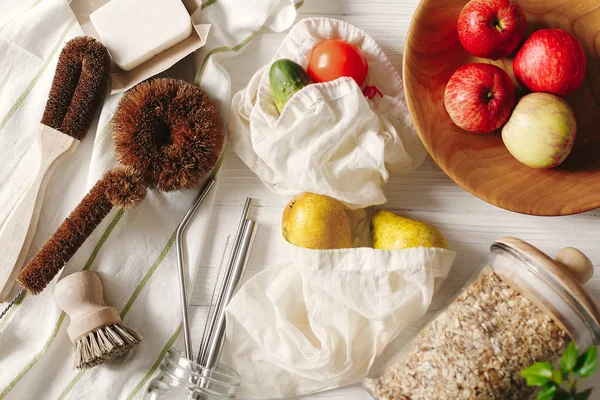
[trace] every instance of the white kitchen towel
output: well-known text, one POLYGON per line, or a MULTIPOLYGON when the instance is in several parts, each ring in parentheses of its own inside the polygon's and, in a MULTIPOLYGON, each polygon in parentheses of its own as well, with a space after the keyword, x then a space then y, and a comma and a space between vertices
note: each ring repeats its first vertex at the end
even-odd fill
MULTIPOLYGON (((126 212, 112 211, 65 268, 62 276, 85 268, 97 272, 103 281, 107 303, 117 308, 123 317, 124 324, 138 330, 145 340, 126 356, 106 366, 82 372, 72 369, 73 350, 67 335, 68 317, 61 313, 54 300, 55 281, 39 296, 27 296, 0 321, 0 399, 90 399, 94 400, 139 399, 167 349, 174 343, 180 332, 180 315, 175 252, 173 245, 176 226, 196 195, 197 189, 169 194, 153 191, 138 208, 126 212)), ((46 103, 58 56, 65 42, 82 33, 65 0, 7 0, 0 7, 0 142, 2 167, 0 171, 0 224, 6 219, 37 167, 36 155, 37 127, 46 103)), ((295 20, 297 3, 291 0, 212 0, 204 2, 201 21, 213 25, 206 47, 166 72, 169 76, 194 81, 220 103, 224 120, 231 100, 230 76, 218 62, 220 58, 236 56, 263 26, 279 31, 290 27, 295 20)), ((101 113, 78 149, 55 171, 46 193, 39 224, 29 256, 33 256, 90 188, 115 162, 111 135, 110 122, 120 97, 107 95, 101 113)), ((215 194, 214 189, 187 232, 186 260, 189 267, 189 283, 194 280, 215 194)))
POLYGON ((341 201, 353 209, 382 204, 386 201, 382 187, 389 177, 389 172, 406 173, 418 168, 424 160, 426 153, 414 129, 407 110, 401 78, 376 42, 363 31, 343 21, 326 18, 307 18, 297 23, 290 31, 269 64, 258 71, 245 89, 235 94, 232 100, 229 131, 233 149, 270 189, 282 195, 293 195, 303 191, 328 195, 341 201), (278 59, 287 58, 307 68, 313 47, 321 41, 329 38, 341 38, 357 45, 367 57, 369 71, 362 89, 353 79, 344 77, 334 81, 308 85, 296 93, 286 104, 280 115, 276 108, 270 91, 269 72, 271 64, 278 59))
POLYGON ((374 360, 397 335, 426 313, 435 290, 445 280, 455 256, 454 252, 442 249, 420 248, 392 251, 363 248, 332 250, 312 250, 296 247, 286 242, 290 258, 281 265, 264 270, 247 282, 232 300, 227 309, 227 337, 221 361, 243 374, 244 382, 240 390, 240 397, 263 398, 275 398, 297 396, 357 382, 367 374, 374 360))

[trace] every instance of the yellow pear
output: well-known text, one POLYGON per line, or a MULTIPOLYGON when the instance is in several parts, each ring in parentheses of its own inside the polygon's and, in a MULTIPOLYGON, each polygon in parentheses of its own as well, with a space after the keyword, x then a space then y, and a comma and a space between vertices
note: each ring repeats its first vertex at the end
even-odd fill
POLYGON ((287 241, 297 246, 312 249, 335 249, 352 247, 352 241, 350 225, 344 206, 336 200, 327 196, 310 193, 301 193, 289 202, 283 213, 282 220, 282 232, 287 241))
POLYGON ((426 222, 418 221, 403 217, 389 211, 382 210, 377 212, 373 217, 371 221, 371 233, 373 244, 373 248, 378 249, 393 250, 417 247, 442 248, 448 249, 448 244, 446 239, 437 227, 426 222))

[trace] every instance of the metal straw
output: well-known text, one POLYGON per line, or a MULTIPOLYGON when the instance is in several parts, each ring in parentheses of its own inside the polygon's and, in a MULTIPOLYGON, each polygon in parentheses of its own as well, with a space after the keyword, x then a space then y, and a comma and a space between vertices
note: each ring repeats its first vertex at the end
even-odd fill
POLYGON ((230 235, 228 235, 220 259, 216 277, 211 296, 207 313, 206 321, 204 327, 202 334, 201 341, 198 352, 196 363, 200 364, 201 352, 202 348, 206 346, 208 323, 213 318, 214 310, 214 303, 215 295, 222 290, 223 283, 219 284, 223 266, 229 246, 230 239, 230 235))
POLYGON ((208 329, 206 336, 207 340, 203 344, 203 346, 200 350, 199 355, 199 364, 206 366, 205 361, 206 361, 209 344, 213 339, 216 331, 216 326, 220 311, 226 306, 225 299, 226 285, 231 281, 235 262, 236 256, 239 251, 245 224, 247 220, 252 203, 252 198, 247 198, 243 210, 235 237, 234 238, 232 251, 230 260, 224 273, 223 284, 223 289, 219 294, 214 310, 215 310, 213 316, 210 321, 207 321, 208 329))
POLYGON ((183 338, 185 349, 186 359, 193 360, 193 353, 188 314, 187 293, 186 287, 183 254, 183 234, 189 222, 214 185, 216 180, 210 179, 204 186, 202 190, 198 195, 190 208, 183 218, 176 231, 176 246, 180 292, 183 332, 183 338))
MULTIPOLYGON (((239 285, 249 258, 249 254, 253 244, 258 224, 254 221, 248 219, 252 198, 247 198, 236 234, 227 267, 223 278, 223 282, 220 286, 217 302, 213 309, 212 299, 198 354, 197 363, 203 366, 200 386, 204 388, 209 384, 208 378, 218 363, 223 343, 225 323, 225 309, 239 285), (210 307, 214 310, 211 316, 210 307)), ((189 393, 188 400, 205 400, 206 396, 196 393, 189 393)), ((192 384, 198 384, 198 379, 193 377, 192 384)), ((218 285, 218 280, 215 284, 215 290, 218 285)), ((225 257, 225 250, 221 262, 225 257)))
POLYGON ((231 280, 226 281, 226 287, 224 288, 223 305, 222 309, 216 309, 216 314, 214 336, 209 336, 206 357, 202 365, 209 370, 217 366, 221 351, 225 329, 225 308, 235 293, 238 287, 249 258, 249 251, 253 243, 258 225, 254 220, 247 220, 244 224, 239 251, 235 255, 233 272, 231 280))

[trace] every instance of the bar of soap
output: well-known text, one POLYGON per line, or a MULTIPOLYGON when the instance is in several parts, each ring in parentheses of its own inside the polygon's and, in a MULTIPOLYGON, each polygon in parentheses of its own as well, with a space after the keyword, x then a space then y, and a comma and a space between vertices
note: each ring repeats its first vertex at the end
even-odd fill
POLYGON ((180 42, 189 36, 193 30, 190 16, 181 0, 111 0, 90 15, 91 21, 99 35, 101 40, 108 48, 116 64, 123 70, 128 71, 133 69, 156 55, 180 42))

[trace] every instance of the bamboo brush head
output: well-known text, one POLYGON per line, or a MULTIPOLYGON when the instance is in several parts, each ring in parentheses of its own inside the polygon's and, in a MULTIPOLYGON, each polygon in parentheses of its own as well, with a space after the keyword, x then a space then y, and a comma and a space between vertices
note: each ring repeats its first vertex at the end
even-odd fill
POLYGON ((107 49, 102 43, 90 37, 82 36, 70 40, 61 51, 48 99, 41 123, 47 125, 79 140, 84 138, 103 97, 110 75, 111 59, 107 49))
POLYGON ((115 308, 106 305, 104 301, 102 284, 98 275, 88 271, 81 271, 68 276, 60 281, 56 286, 55 293, 56 300, 59 305, 69 316, 71 320, 67 330, 70 338, 75 348, 74 365, 76 369, 89 368, 109 362, 124 354, 143 340, 138 333, 122 324, 119 314, 115 308))

